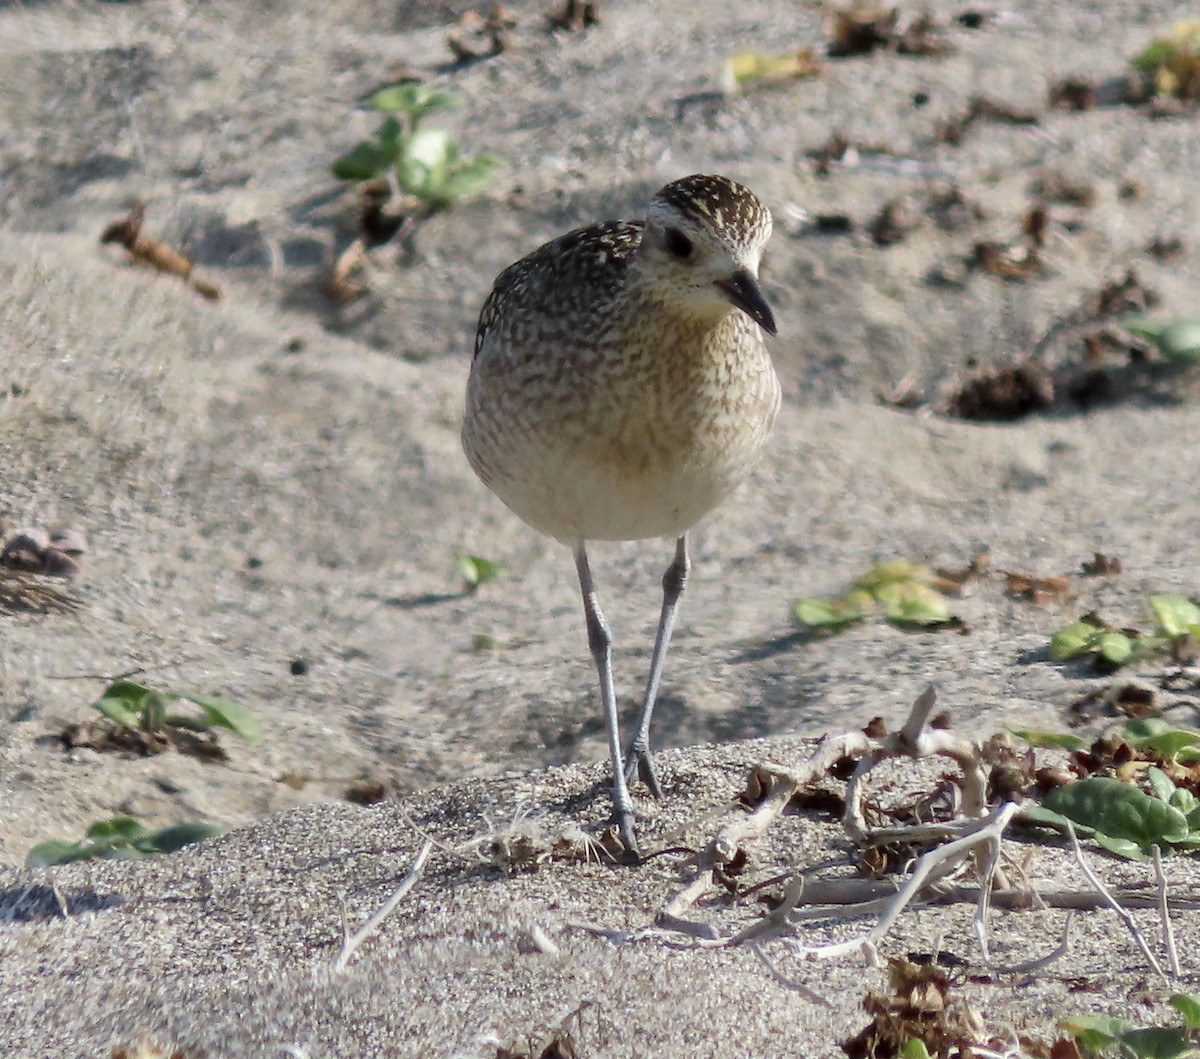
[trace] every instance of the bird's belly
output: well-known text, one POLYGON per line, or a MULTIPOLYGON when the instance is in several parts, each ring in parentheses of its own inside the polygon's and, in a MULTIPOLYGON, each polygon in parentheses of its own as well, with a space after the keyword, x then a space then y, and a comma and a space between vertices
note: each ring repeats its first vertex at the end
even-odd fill
POLYGON ((679 536, 728 497, 759 459, 773 424, 775 407, 765 405, 760 416, 751 424, 742 417, 736 428, 693 431, 682 444, 678 435, 664 438, 652 431, 592 432, 564 437, 564 430, 511 432, 490 447, 493 458, 475 469, 499 498, 525 522, 558 540, 623 540, 679 536))

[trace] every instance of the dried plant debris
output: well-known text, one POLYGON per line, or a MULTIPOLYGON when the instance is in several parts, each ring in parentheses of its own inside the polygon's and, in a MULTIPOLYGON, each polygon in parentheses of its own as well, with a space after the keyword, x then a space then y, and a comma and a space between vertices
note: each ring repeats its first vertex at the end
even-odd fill
POLYGON ((1005 365, 981 371, 961 385, 944 407, 947 414, 957 418, 981 421, 1010 421, 1050 407, 1055 400, 1055 383, 1049 372, 1034 362, 1028 360, 1021 363, 1005 365))
POLYGON ((1071 595, 1069 578, 1058 576, 1043 577, 1015 572, 1005 573, 1007 593, 1013 598, 1041 605, 1065 601, 1071 595))
POLYGON ((1049 87, 1048 104, 1055 109, 1074 111, 1083 111, 1101 107, 1140 103, 1145 101, 1145 95, 1135 95, 1135 81, 1125 77, 1117 77, 1100 80, 1094 80, 1073 76, 1054 83, 1049 87))
POLYGON ((330 298, 339 305, 345 305, 366 293, 368 286, 363 278, 366 268, 366 241, 358 237, 341 252, 333 263, 326 289, 330 298))
POLYGON ((886 202, 867 228, 875 244, 879 246, 887 246, 902 240, 920 224, 921 216, 917 204, 911 196, 898 196, 886 202))
POLYGON ((835 171, 843 168, 850 169, 857 167, 865 158, 896 158, 897 152, 887 144, 869 144, 851 140, 835 131, 824 144, 807 152, 807 157, 812 160, 814 173, 818 176, 828 176, 835 171))
POLYGON ((846 57, 865 54, 881 49, 894 51, 900 54, 930 57, 946 55, 954 49, 944 34, 944 27, 931 16, 924 14, 911 18, 902 17, 899 8, 866 3, 858 3, 834 10, 828 22, 826 52, 831 57, 846 57))
POLYGON ((1183 240, 1176 234, 1165 235, 1159 234, 1153 238, 1146 248, 1147 253, 1156 259, 1161 261, 1173 258, 1181 254, 1184 249, 1183 240))
POLYGON ((1044 201, 1083 208, 1091 208, 1096 202, 1096 190, 1093 184, 1085 180, 1073 179, 1057 172, 1050 172, 1037 177, 1030 186, 1030 191, 1035 197, 1044 201))
POLYGON ((600 23, 600 4, 594 0, 565 0, 561 7, 547 15, 549 27, 552 31, 561 31, 579 33, 600 23))
POLYGON ((975 243, 969 260, 971 266, 1013 282, 1023 282, 1044 272, 1044 262, 1037 248, 1038 238, 1032 238, 1033 246, 1022 242, 1003 242, 992 240, 982 240, 975 243))
POLYGON ((382 803, 387 799, 388 790, 387 785, 383 781, 367 779, 352 784, 344 791, 343 796, 346 801, 362 806, 370 806, 382 803))
MULTIPOLYGON (((956 386, 935 406, 946 414, 961 418, 1002 421, 1049 409, 1062 399, 1084 408, 1100 400, 1113 400, 1118 396, 1116 385, 1102 361, 1111 349, 1121 353, 1126 369, 1148 358, 1143 349, 1111 332, 1096 329, 1096 323, 1157 303, 1157 293, 1145 286, 1131 269, 1123 277, 1087 294, 1077 307, 1054 322, 1033 344, 1006 364, 981 369, 956 386), (1047 351, 1055 341, 1078 336, 1078 345, 1065 347, 1074 354, 1062 356, 1054 366, 1047 363, 1047 351)), ((1165 352, 1162 359, 1186 363, 1200 352, 1193 353, 1192 333, 1181 328, 1168 333, 1168 340, 1179 343, 1179 353, 1165 352)), ((1161 323, 1140 315, 1123 317, 1121 323, 1143 338, 1150 332, 1135 330, 1142 327, 1161 334, 1161 323)), ((1043 228, 1032 213, 1026 220, 1028 252, 1037 255, 1036 239, 1043 228)), ((1200 329, 1195 338, 1200 345, 1200 329)))
POLYGON ((723 64, 720 77, 722 90, 729 96, 753 87, 763 87, 784 84, 797 80, 815 77, 823 73, 824 67, 812 49, 805 47, 789 53, 766 53, 758 51, 741 51, 729 56, 723 64))
POLYGON ((936 135, 936 142, 952 145, 959 145, 970 128, 981 121, 1013 125, 1023 125, 1027 126, 1039 124, 1040 118, 1036 112, 1020 109, 987 96, 973 96, 963 114, 942 123, 938 128, 936 135))
POLYGON ((374 180, 363 183, 360 190, 361 205, 359 223, 365 242, 365 247, 369 249, 387 244, 413 224, 412 212, 397 212, 387 209, 392 197, 392 190, 386 180, 374 180))
POLYGON ((971 1056, 977 1049, 990 1046, 981 1016, 952 990, 950 974, 935 959, 919 963, 894 956, 888 960, 889 991, 869 992, 863 1002, 863 1008, 870 1017, 868 1025, 840 1046, 850 1059, 884 1059, 921 1054, 912 1050, 911 1041, 920 1041, 927 1057, 971 1056))
POLYGON ((1071 110, 1086 110, 1094 107, 1127 105, 1134 106, 1147 105, 1147 113, 1153 117, 1168 117, 1183 113, 1186 107, 1200 100, 1200 19, 1186 19, 1176 23, 1130 60, 1132 74, 1092 79, 1075 76, 1056 83, 1050 89, 1050 106, 1071 110))
POLYGON ((609 827, 598 836, 586 832, 576 823, 570 822, 554 831, 548 830, 542 821, 523 809, 518 809, 507 824, 493 825, 489 822, 485 833, 467 843, 464 852, 476 858, 481 863, 509 874, 533 870, 551 860, 581 861, 586 863, 615 862, 623 855, 623 848, 615 827, 609 827))
POLYGON ((1091 723, 1103 717, 1122 716, 1132 718, 1146 717, 1158 713, 1155 689, 1134 683, 1114 683, 1088 692, 1070 704, 1070 726, 1075 727, 1091 723))
POLYGON ((138 199, 126 217, 106 228, 99 238, 102 245, 115 244, 124 247, 133 261, 152 267, 161 272, 178 276, 205 298, 212 301, 218 301, 221 295, 218 286, 193 276, 194 261, 182 252, 155 238, 145 234, 142 229, 145 217, 145 204, 138 199))
POLYGON ((16 532, 7 538, 0 550, 0 566, 16 570, 71 579, 79 574, 79 559, 87 548, 86 537, 79 531, 68 527, 47 531, 37 526, 16 532))
POLYGON ((969 9, 959 13, 956 17, 956 23, 967 29, 979 29, 995 20, 996 16, 995 12, 989 10, 969 9))
MULTIPOLYGON (((492 1059, 582 1059, 592 1051, 584 1045, 589 1034, 584 1017, 597 1006, 595 1002, 584 1000, 574 1011, 570 1012, 552 1032, 537 1039, 530 1037, 524 1042, 510 1047, 498 1047, 492 1059)), ((593 1013, 599 1030, 599 1009, 593 1013)))
POLYGON ((83 605, 79 599, 46 583, 38 577, 23 572, 0 569, 0 614, 36 614, 40 615, 72 613, 81 609, 83 605))
POLYGON ((1120 559, 1097 551, 1090 560, 1085 560, 1081 566, 1081 573, 1085 576, 1109 576, 1120 574, 1122 570, 1122 563, 1120 559))
POLYGON ((477 11, 468 11, 462 17, 457 28, 449 31, 446 38, 447 44, 457 62, 470 62, 488 58, 501 54, 510 48, 510 32, 516 25, 516 18, 503 3, 492 4, 486 16, 477 11))

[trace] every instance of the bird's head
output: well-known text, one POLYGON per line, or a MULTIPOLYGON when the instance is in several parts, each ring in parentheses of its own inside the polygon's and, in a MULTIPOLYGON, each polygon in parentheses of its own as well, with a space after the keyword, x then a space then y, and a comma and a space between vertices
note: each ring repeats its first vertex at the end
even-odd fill
POLYGON ((656 300, 692 313, 720 316, 728 313, 730 305, 742 311, 773 336, 777 332, 775 317, 758 284, 758 267, 773 228, 770 211, 749 189, 722 176, 693 174, 664 186, 650 202, 638 257, 639 272, 656 300))

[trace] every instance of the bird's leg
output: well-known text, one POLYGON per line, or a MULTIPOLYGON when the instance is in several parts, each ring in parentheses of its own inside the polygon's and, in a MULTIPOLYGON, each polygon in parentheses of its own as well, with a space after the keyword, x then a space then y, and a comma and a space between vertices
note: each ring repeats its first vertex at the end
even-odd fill
POLYGON ((584 541, 580 540, 574 543, 574 555, 584 606, 589 646, 598 671, 602 704, 605 716, 613 773, 613 807, 621 839, 627 850, 634 857, 639 856, 634 829, 634 811, 626 780, 621 749, 618 716, 611 662, 611 632, 597 601, 584 541))
POLYGON ((625 773, 627 782, 631 782, 635 774, 640 777, 655 797, 661 800, 663 795, 649 752, 649 729, 666 656, 674 626, 678 602, 685 588, 690 568, 687 546, 687 535, 677 539, 675 556, 663 578, 663 603, 652 656, 651 669, 642 708, 626 760, 625 773))

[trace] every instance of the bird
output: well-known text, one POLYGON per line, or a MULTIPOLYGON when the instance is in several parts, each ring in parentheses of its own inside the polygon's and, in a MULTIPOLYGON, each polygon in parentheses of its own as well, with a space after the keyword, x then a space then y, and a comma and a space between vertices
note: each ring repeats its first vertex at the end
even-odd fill
POLYGON ((690 573, 688 531, 730 495, 758 462, 773 430, 782 392, 763 334, 777 335, 776 319, 759 283, 759 265, 772 232, 772 213, 750 189, 722 175, 693 174, 667 184, 654 194, 640 220, 609 220, 576 229, 546 243, 500 273, 480 312, 466 394, 461 440, 469 464, 485 485, 526 524, 572 549, 582 598, 589 647, 597 672, 611 760, 613 817, 626 855, 639 859, 630 784, 638 777, 660 801, 664 795, 649 752, 650 724, 679 603, 690 573), (623 751, 612 667, 612 634, 599 604, 588 557, 587 542, 673 538, 676 550, 662 581, 663 599, 646 688, 628 751, 623 751))

